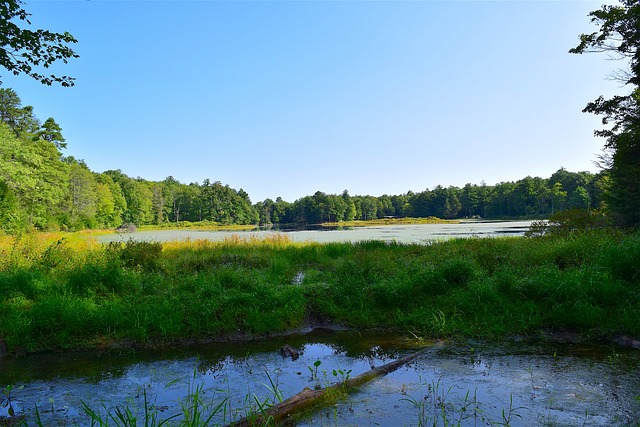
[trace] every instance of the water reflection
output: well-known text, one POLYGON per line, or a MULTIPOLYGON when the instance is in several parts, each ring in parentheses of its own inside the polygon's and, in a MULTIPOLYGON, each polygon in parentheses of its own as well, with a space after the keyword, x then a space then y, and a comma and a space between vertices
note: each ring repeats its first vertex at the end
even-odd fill
POLYGON ((338 242, 355 242, 371 240, 378 240, 410 244, 427 244, 431 242, 449 238, 468 237, 478 237, 521 236, 530 226, 532 221, 467 221, 457 224, 415 224, 344 228, 346 229, 330 229, 325 227, 289 230, 225 231, 171 230, 141 231, 128 234, 104 235, 93 237, 102 243, 114 241, 126 241, 130 239, 151 241, 200 240, 222 241, 232 237, 249 238, 253 237, 262 238, 284 233, 294 242, 317 242, 321 243, 338 242))
MULTIPOLYGON (((46 425, 87 424, 81 401, 98 410, 128 403, 133 410, 142 410, 145 393, 151 403, 170 415, 180 412, 181 404, 195 385, 201 385, 204 399, 212 404, 229 397, 230 412, 239 417, 248 409, 247 398, 271 399, 274 384, 285 399, 308 387, 324 387, 338 381, 332 370, 350 371, 352 377, 415 351, 419 346, 416 342, 395 337, 324 331, 308 335, 291 336, 272 340, 240 343, 222 343, 158 352, 131 352, 96 354, 81 353, 37 355, 0 361, 0 385, 13 384, 12 403, 15 410, 34 421, 36 403, 46 425), (304 351, 296 361, 281 357, 279 350, 286 343, 304 351)), ((481 419, 499 422, 505 410, 513 412, 511 425, 629 425, 640 418, 640 404, 636 398, 640 389, 639 353, 609 346, 585 347, 574 345, 538 345, 515 343, 495 347, 471 342, 463 345, 446 345, 388 375, 365 386, 357 393, 330 410, 332 425, 414 425, 432 421, 446 413, 452 422, 466 413, 475 416, 462 421, 461 425, 482 425, 481 419)), ((321 410, 300 425, 326 424, 327 410, 321 410)), ((0 416, 7 416, 7 407, 2 407, 0 416)))

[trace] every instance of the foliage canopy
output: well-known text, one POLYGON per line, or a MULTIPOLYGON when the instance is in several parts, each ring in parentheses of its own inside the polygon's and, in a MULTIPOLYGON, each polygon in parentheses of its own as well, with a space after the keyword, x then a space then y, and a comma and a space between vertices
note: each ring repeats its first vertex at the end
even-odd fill
POLYGON ((638 0, 621 0, 619 5, 604 5, 598 10, 590 12, 591 22, 598 26, 598 31, 580 36, 580 44, 569 52, 579 54, 587 52, 606 53, 615 58, 628 61, 629 69, 618 71, 616 78, 632 89, 627 95, 617 95, 607 100, 602 96, 587 104, 583 111, 602 116, 602 123, 609 126, 604 129, 595 131, 595 135, 606 138, 605 149, 610 157, 606 159, 605 165, 608 169, 610 180, 608 195, 608 201, 612 210, 617 217, 621 225, 635 227, 640 226, 640 52, 640 4, 638 0))
POLYGON ((21 0, 8 0, 0 3, 0 65, 15 75, 25 74, 44 84, 49 85, 55 82, 67 87, 74 85, 74 78, 68 76, 46 75, 39 71, 41 67, 47 69, 57 61, 67 63, 68 59, 79 57, 68 45, 77 41, 69 32, 59 33, 41 29, 32 30, 19 26, 23 23, 31 24, 28 18, 30 14, 23 9, 21 0))

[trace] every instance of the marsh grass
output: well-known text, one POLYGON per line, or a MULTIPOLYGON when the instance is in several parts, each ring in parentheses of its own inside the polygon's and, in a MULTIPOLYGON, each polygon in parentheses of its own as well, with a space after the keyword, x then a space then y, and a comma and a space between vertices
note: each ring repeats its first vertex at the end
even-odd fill
POLYGON ((165 408, 159 408, 150 400, 145 387, 143 391, 143 401, 142 408, 134 408, 126 404, 110 408, 103 405, 100 411, 82 402, 84 414, 88 417, 91 427, 137 427, 141 426, 148 427, 159 427, 163 426, 180 427, 195 427, 218 426, 223 425, 232 420, 232 415, 229 410, 229 396, 208 401, 204 396, 205 392, 203 384, 196 385, 193 381, 189 381, 187 395, 180 403, 180 412, 168 415, 162 413, 165 408))
POLYGON ((488 422, 482 411, 475 392, 471 396, 470 391, 466 393, 462 401, 458 403, 454 403, 450 396, 452 387, 445 387, 438 378, 438 380, 427 383, 421 380, 419 382, 422 392, 419 396, 408 396, 399 400, 409 403, 415 409, 417 417, 416 425, 420 427, 425 426, 434 426, 438 425, 447 426, 462 426, 463 421, 472 420, 483 425, 488 422))
POLYGON ((0 238, 0 337, 11 351, 106 347, 123 340, 139 345, 161 345, 182 340, 201 340, 240 333, 260 334, 298 328, 310 320, 326 319, 358 328, 383 328, 406 332, 410 330, 428 337, 463 336, 497 338, 512 334, 534 334, 543 329, 570 329, 595 338, 622 333, 640 337, 640 322, 637 313, 640 308, 640 234, 594 232, 555 237, 467 239, 453 240, 427 245, 407 245, 375 241, 355 243, 294 243, 278 234, 266 239, 233 237, 222 242, 196 241, 160 243, 132 241, 98 246, 93 240, 63 233, 0 238))
MULTIPOLYGON (((494 415, 488 415, 484 407, 490 403, 478 401, 477 390, 467 392, 461 397, 452 392, 454 387, 444 385, 440 379, 427 382, 420 379, 419 384, 421 392, 418 396, 410 396, 400 399, 415 408, 417 416, 416 426, 433 426, 456 427, 471 425, 511 426, 522 425, 524 407, 514 406, 512 394, 509 399, 509 405, 500 410, 500 416, 496 419, 494 415)), ((496 406, 494 401, 490 406, 496 406)))
POLYGON ((350 221, 328 222, 322 223, 322 226, 329 227, 361 227, 385 225, 416 224, 456 224, 461 222, 458 220, 447 220, 434 217, 416 218, 405 217, 401 218, 384 218, 369 220, 354 220, 350 221))
MULTIPOLYGON (((166 406, 158 406, 147 390, 147 385, 142 388, 142 402, 136 403, 132 401, 111 407, 104 404, 98 409, 82 401, 82 410, 86 418, 81 424, 96 427, 209 427, 231 425, 246 415, 249 425, 262 426, 280 425, 266 412, 273 406, 281 403, 283 397, 277 378, 265 371, 268 381, 262 384, 272 395, 260 397, 249 389, 240 407, 234 408, 228 390, 218 389, 212 393, 194 378, 187 381, 187 392, 184 398, 180 399, 175 408, 170 409, 166 406)), ((522 413, 526 408, 514 406, 512 397, 510 397, 508 406, 499 411, 497 416, 495 402, 480 402, 475 392, 467 391, 463 397, 453 391, 454 387, 444 385, 440 379, 429 382, 419 379, 420 394, 413 396, 407 395, 398 402, 408 404, 415 410, 416 418, 411 420, 411 425, 424 426, 444 426, 451 427, 467 425, 481 425, 506 426, 521 425, 522 413), (487 404, 491 406, 491 416, 484 411, 487 404)), ((328 387, 320 400, 290 417, 289 422, 311 418, 320 413, 322 420, 325 412, 333 424, 339 424, 340 416, 336 409, 339 402, 348 401, 349 395, 357 390, 346 386, 337 373, 333 376, 339 379, 338 387, 328 387), (326 408, 334 408, 333 414, 326 413, 326 408)), ((36 422, 32 425, 41 426, 47 425, 41 421, 40 412, 36 406, 36 422)), ((23 420, 18 420, 17 425, 28 425, 23 420)), ((176 380, 165 385, 169 387, 181 380, 176 380)))
POLYGON ((137 229, 146 231, 153 230, 178 229, 190 229, 214 231, 248 231, 258 229, 257 225, 224 224, 213 221, 201 221, 197 222, 183 221, 177 222, 167 222, 156 225, 142 225, 137 229))

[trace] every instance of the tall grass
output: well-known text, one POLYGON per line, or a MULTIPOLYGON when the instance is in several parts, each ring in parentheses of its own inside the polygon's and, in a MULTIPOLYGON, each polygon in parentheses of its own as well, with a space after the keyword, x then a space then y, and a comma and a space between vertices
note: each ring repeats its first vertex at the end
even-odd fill
POLYGON ((0 337, 11 350, 35 351, 60 348, 96 348, 127 339, 141 345, 170 343, 178 340, 209 339, 237 333, 261 334, 300 327, 309 321, 329 320, 358 328, 387 328, 403 332, 416 331, 427 337, 466 336, 497 338, 512 334, 531 334, 547 328, 575 330, 596 338, 623 333, 640 336, 640 234, 622 235, 599 231, 558 237, 451 240, 430 245, 407 245, 379 242, 316 244, 294 243, 278 235, 267 240, 231 238, 223 242, 194 241, 164 243, 132 242, 98 245, 90 239, 64 235, 27 235, 16 238, 0 237, 0 337))

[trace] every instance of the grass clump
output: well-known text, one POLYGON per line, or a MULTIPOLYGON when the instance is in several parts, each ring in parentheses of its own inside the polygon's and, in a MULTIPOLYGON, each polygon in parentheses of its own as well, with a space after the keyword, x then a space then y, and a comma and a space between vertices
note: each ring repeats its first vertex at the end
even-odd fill
POLYGON ((293 243, 277 235, 267 240, 233 238, 223 242, 193 241, 178 243, 130 242, 105 245, 59 235, 32 235, 0 240, 0 339, 13 351, 21 347, 27 351, 105 346, 124 340, 144 345, 188 340, 204 340, 241 333, 262 334, 300 327, 308 321, 331 321, 358 328, 381 328, 420 332, 424 337, 463 336, 495 338, 511 334, 527 334, 550 328, 570 329, 597 337, 622 333, 640 336, 640 324, 637 313, 640 308, 640 235, 593 230, 586 233, 530 238, 473 239, 453 240, 427 245, 407 245, 379 242, 317 244, 313 243, 293 243))
POLYGON ((373 226, 388 225, 411 224, 443 224, 460 223, 460 220, 447 220, 439 218, 431 216, 433 217, 414 218, 408 217, 396 218, 388 217, 390 218, 385 218, 366 220, 354 220, 348 221, 328 222, 322 223, 322 226, 329 227, 362 227, 373 226))

